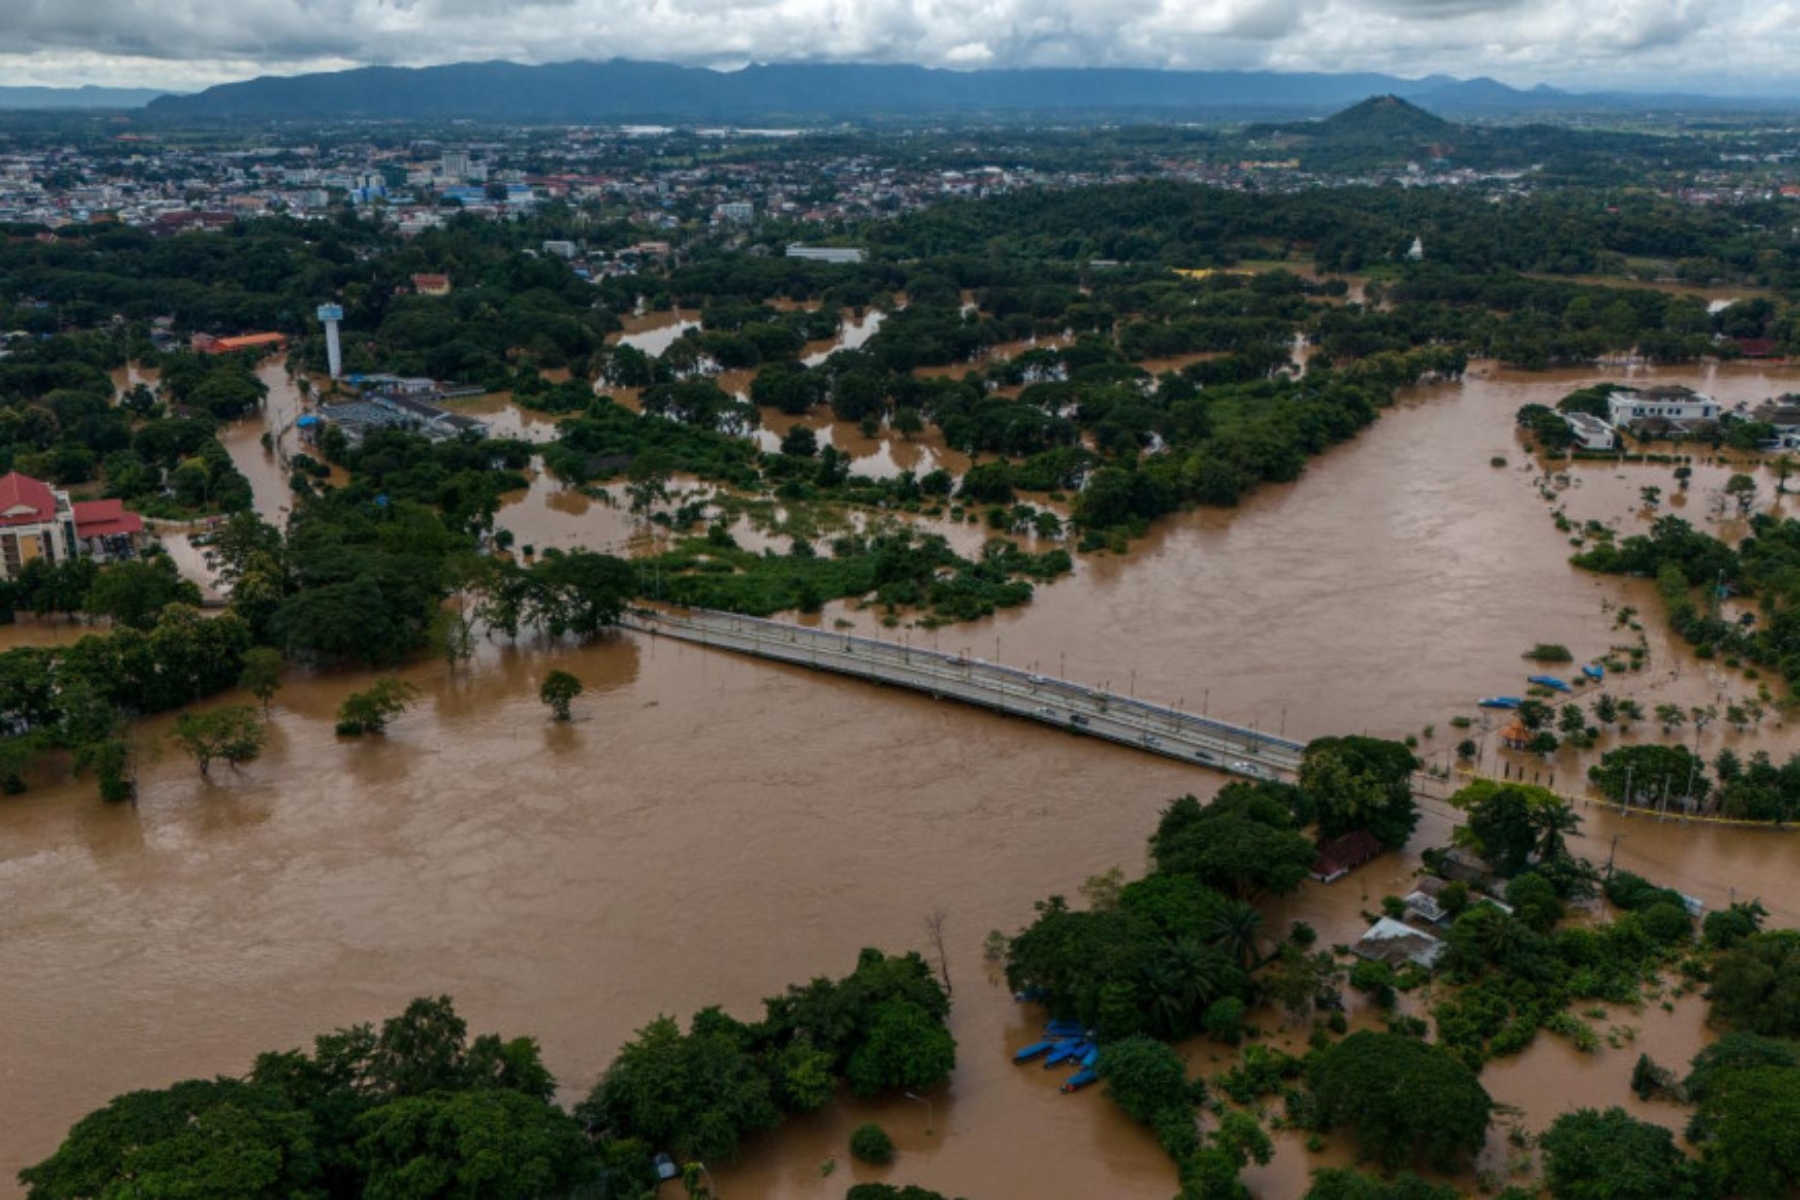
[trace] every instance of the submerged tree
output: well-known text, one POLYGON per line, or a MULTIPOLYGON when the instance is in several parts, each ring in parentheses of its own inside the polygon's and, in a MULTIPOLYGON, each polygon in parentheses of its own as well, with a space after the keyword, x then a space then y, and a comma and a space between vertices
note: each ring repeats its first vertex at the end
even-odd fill
POLYGON ((282 684, 285 665, 285 660, 279 651, 271 647, 259 646, 245 651, 239 685, 249 691, 258 701, 266 718, 272 697, 282 684))
POLYGON ((574 674, 558 669, 548 673, 540 686, 539 699, 552 709, 555 721, 566 722, 570 720, 572 702, 585 690, 582 683, 574 674))
POLYGON ((336 732, 342 735, 355 735, 384 732, 388 723, 406 710, 419 693, 417 685, 392 676, 378 678, 367 690, 350 694, 340 707, 337 717, 336 732))
POLYGON ((170 736, 182 750, 194 759, 203 777, 210 777, 210 768, 215 758, 235 767, 258 756, 266 743, 267 731, 250 705, 229 705, 205 711, 180 714, 170 736))

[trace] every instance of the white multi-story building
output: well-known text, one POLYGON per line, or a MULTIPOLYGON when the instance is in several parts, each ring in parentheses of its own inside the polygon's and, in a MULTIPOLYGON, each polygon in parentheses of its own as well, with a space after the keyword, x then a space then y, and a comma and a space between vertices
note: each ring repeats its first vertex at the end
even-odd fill
POLYGON ((1680 426, 1702 421, 1717 421, 1722 411, 1720 403, 1712 397, 1678 385, 1665 385, 1638 390, 1615 390, 1608 398, 1610 422, 1616 429, 1646 421, 1661 421, 1680 426))
POLYGON ((0 575, 7 579, 16 578, 28 562, 41 558, 54 565, 73 560, 79 553, 73 508, 66 492, 54 490, 45 483, 13 472, 0 477, 0 575))
POLYGON ((1577 442, 1583 449, 1593 451, 1611 451, 1616 445, 1616 432, 1613 426, 1597 417, 1582 412, 1568 412, 1561 415, 1570 428, 1577 442))

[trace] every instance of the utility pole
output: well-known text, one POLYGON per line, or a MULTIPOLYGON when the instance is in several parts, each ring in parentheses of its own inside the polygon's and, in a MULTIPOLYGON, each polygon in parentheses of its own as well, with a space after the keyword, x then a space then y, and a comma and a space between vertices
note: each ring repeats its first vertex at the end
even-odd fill
POLYGON ((905 1098, 923 1104, 927 1110, 927 1127, 925 1132, 928 1136, 934 1132, 935 1122, 935 1109, 933 1103, 929 1100, 910 1091, 904 1093, 905 1098))

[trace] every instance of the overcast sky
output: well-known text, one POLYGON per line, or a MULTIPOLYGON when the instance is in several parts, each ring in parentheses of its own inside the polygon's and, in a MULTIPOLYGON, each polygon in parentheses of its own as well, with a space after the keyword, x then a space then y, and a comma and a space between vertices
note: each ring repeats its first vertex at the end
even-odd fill
POLYGON ((501 58, 529 62, 626 57, 725 67, 756 61, 902 62, 954 67, 1078 65, 1331 71, 1377 70, 1410 77, 1436 73, 1492 76, 1513 84, 1800 93, 1800 0, 637 0, 63 0, 0 0, 0 84, 105 84, 189 90, 232 79, 379 64, 413 65, 501 58))

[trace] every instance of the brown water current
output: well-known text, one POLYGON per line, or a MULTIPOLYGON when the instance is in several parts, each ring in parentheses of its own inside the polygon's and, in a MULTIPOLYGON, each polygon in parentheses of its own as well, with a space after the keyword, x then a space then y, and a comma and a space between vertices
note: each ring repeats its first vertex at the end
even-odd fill
POLYGON ((700 326, 700 310, 672 309, 621 317, 623 332, 610 338, 613 343, 632 346, 653 358, 667 350, 685 331, 700 326))
MULTIPOLYGON (((1136 874, 1156 812, 1180 792, 1211 793, 1223 780, 1204 771, 895 691, 623 634, 589 647, 492 644, 457 678, 433 661, 407 669, 425 696, 383 739, 337 740, 331 713, 366 677, 294 675, 276 699, 264 758, 205 783, 173 749, 146 763, 137 807, 103 807, 87 782, 51 783, 0 803, 0 1012, 0 1180, 51 1152, 70 1122, 122 1090, 247 1069, 256 1051, 298 1045, 329 1027, 394 1014, 414 995, 450 992, 475 1029, 536 1034, 569 1099, 582 1094, 621 1043, 652 1017, 717 1003, 744 1017, 788 983, 849 970, 861 946, 924 949, 926 913, 946 911, 960 1064, 951 1085, 918 1101, 842 1102, 749 1143, 739 1165, 709 1164, 724 1197, 840 1197, 848 1180, 876 1175, 847 1157, 848 1129, 875 1118, 895 1136, 901 1157, 886 1176, 973 1197, 1167 1197, 1175 1178, 1162 1151, 1097 1092, 1059 1095, 1060 1073, 1009 1064, 1042 1019, 992 980, 979 952, 989 929, 1017 930, 1039 899, 1116 864, 1136 874), (536 684, 554 666, 588 683, 569 726, 548 722, 536 684)), ((1482 695, 1523 690, 1525 647, 1558 640, 1585 657, 1624 637, 1607 605, 1634 604, 1645 616, 1651 666, 1607 683, 1617 693, 1703 704, 1722 688, 1752 690, 1732 673, 1708 670, 1662 632, 1649 587, 1575 571, 1515 438, 1513 412, 1597 377, 1494 372, 1411 394, 1358 439, 1323 456, 1297 484, 1264 489, 1238 509, 1172 517, 1127 555, 1088 557, 1024 609, 936 635, 980 654, 1303 737, 1344 731, 1399 736, 1437 726, 1421 751, 1438 762, 1456 738, 1447 723, 1482 695)), ((1689 826, 1587 809, 1577 851, 1633 870, 1715 904, 1757 893, 1780 924, 1800 924, 1800 895, 1787 885, 1800 845, 1784 834, 1689 826)), ((1572 1104, 1633 1104, 1623 1082, 1640 1049, 1674 1066, 1702 1043, 1701 1006, 1692 1000, 1595 1023, 1636 1028, 1633 1044, 1583 1057, 1548 1035, 1485 1080, 1536 1131, 1572 1104)), ((1358 914, 1407 881, 1418 847, 1446 842, 1452 821, 1431 801, 1413 848, 1330 888, 1309 884, 1270 915, 1271 930, 1305 918, 1330 945, 1359 931, 1358 914)), ((1641 374, 1751 400, 1793 388, 1796 374, 1772 367, 1641 374)), ((1249 1178, 1270 1199, 1298 1195, 1308 1169, 1343 1159, 1282 1135, 1276 1160, 1249 1178)), ((585 523, 624 515, 542 481, 542 508, 585 523)), ((1798 739, 1770 721, 1759 736, 1707 730, 1701 749, 1740 740, 1785 756, 1798 739)), ((1608 464, 1582 475, 1581 498, 1637 495, 1608 464)), ((0 631, 7 643, 66 640, 75 629, 31 623, 0 631)), ((922 641, 924 630, 880 630, 874 615, 833 606, 825 618, 922 641)), ((1572 756, 1531 766, 1570 786, 1582 763, 1572 756)), ((1200 1044, 1187 1047, 1197 1070, 1220 1070, 1200 1044)), ((1597 498, 1594 519, 1636 520, 1597 498)), ((147 745, 169 727, 165 718, 143 726, 147 745)))

